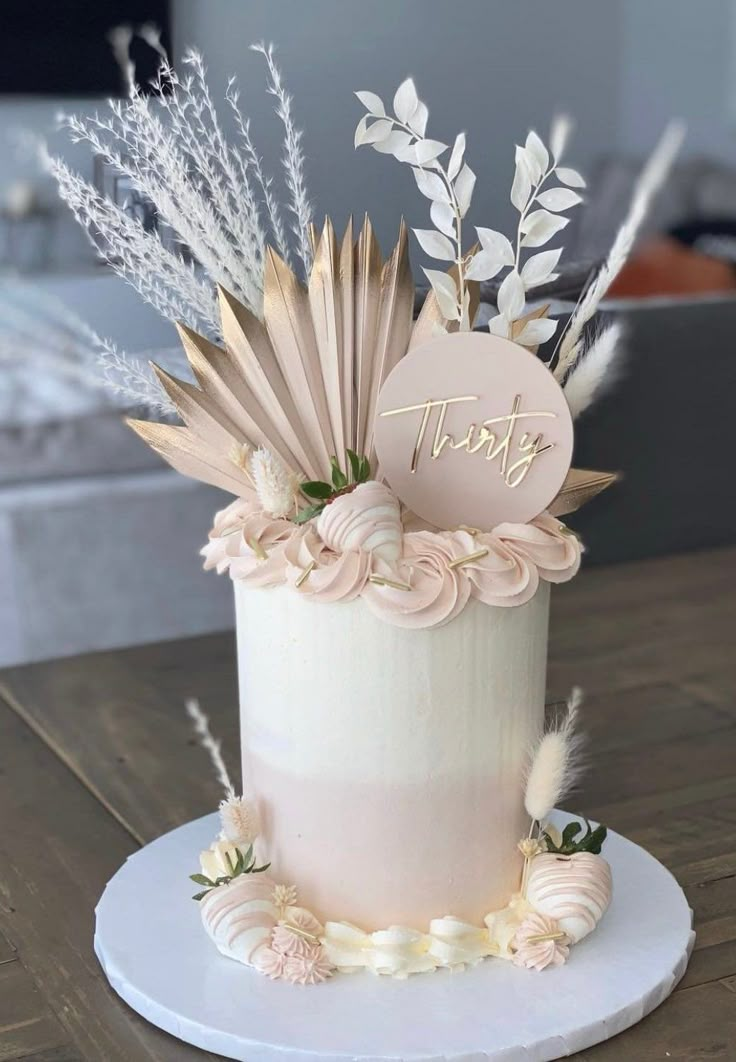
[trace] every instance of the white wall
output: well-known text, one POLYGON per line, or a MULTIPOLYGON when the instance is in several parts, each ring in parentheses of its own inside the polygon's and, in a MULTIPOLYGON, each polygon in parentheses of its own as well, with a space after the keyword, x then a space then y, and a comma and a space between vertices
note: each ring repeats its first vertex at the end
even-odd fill
POLYGON ((263 39, 277 43, 279 60, 294 98, 296 115, 305 132, 309 181, 319 216, 327 211, 341 225, 349 214, 370 213, 385 248, 393 239, 402 212, 412 225, 427 225, 426 208, 406 167, 367 148, 354 152, 352 135, 362 110, 352 91, 369 88, 389 99, 402 79, 411 73, 429 106, 431 134, 446 141, 463 127, 469 135, 468 159, 478 175, 473 221, 488 225, 504 224, 511 216, 508 200, 515 144, 532 125, 545 132, 556 109, 566 109, 577 119, 577 134, 570 156, 583 165, 618 141, 618 94, 620 51, 620 12, 616 4, 571 0, 541 3, 537 0, 299 0, 174 0, 174 34, 178 53, 188 44, 200 48, 209 63, 212 82, 221 90, 228 75, 238 73, 262 153, 272 166, 280 151, 279 128, 269 113, 273 100, 265 96, 262 57, 248 51, 249 43, 263 39))

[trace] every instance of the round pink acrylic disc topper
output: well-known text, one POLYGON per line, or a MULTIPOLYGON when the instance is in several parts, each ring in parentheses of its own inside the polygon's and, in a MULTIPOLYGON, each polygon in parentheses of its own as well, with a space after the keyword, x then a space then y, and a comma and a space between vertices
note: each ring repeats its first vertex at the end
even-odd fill
POLYGON ((451 529, 463 525, 487 531, 502 522, 527 522, 547 508, 562 486, 571 464, 573 441, 572 420, 564 395, 551 373, 533 354, 509 340, 479 332, 438 336, 406 355, 389 375, 380 392, 375 427, 375 444, 381 473, 406 507, 438 528, 451 529))

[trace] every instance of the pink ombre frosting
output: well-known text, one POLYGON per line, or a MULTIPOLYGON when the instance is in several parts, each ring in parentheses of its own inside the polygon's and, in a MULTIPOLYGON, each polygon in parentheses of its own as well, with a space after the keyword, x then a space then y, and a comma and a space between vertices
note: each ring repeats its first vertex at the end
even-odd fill
POLYGON ((544 512, 528 524, 502 523, 489 532, 418 530, 401 532, 397 522, 398 506, 387 486, 371 481, 330 502, 315 524, 297 525, 287 520, 270 518, 241 498, 217 515, 208 544, 204 548, 205 567, 229 572, 231 578, 259 588, 287 584, 297 594, 323 603, 348 602, 361 595, 372 612, 393 626, 420 629, 439 627, 453 620, 473 597, 490 606, 519 606, 532 599, 541 579, 557 584, 571 579, 580 567, 581 548, 576 536, 555 518, 544 512))

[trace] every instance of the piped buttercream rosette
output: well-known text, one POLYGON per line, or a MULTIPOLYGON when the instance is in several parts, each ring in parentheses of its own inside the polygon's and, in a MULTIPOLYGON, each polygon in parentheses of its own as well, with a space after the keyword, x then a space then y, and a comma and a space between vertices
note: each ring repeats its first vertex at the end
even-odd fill
POLYGON ((360 596, 375 615, 395 626, 420 629, 438 627, 453 620, 473 597, 490 606, 511 607, 524 604, 534 596, 540 579, 559 584, 572 578, 580 567, 581 547, 577 537, 551 515, 543 513, 528 524, 503 523, 488 533, 462 528, 454 531, 414 530, 398 535, 396 524, 398 508, 390 502, 389 489, 371 481, 329 504, 316 522, 298 526, 288 520, 269 517, 241 498, 217 515, 208 543, 204 548, 205 565, 257 587, 288 585, 294 592, 323 603, 349 602, 360 596))

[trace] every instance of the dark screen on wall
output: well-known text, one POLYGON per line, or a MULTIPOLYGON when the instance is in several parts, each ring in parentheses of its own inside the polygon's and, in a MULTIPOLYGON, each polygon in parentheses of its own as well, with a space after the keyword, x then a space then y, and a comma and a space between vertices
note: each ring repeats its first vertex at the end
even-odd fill
MULTIPOLYGON (((162 29, 162 44, 169 51, 169 0, 3 0, 0 4, 0 94, 64 96, 103 96, 120 95, 123 91, 121 75, 106 37, 111 28, 122 24, 138 25, 149 21, 162 29)), ((156 72, 157 55, 137 38, 130 47, 138 81, 143 87, 156 72)))

